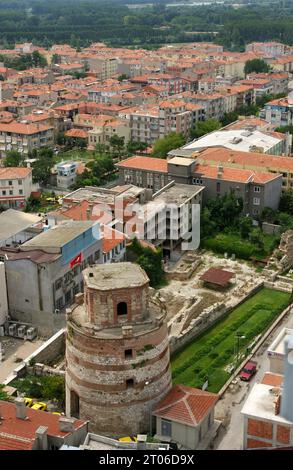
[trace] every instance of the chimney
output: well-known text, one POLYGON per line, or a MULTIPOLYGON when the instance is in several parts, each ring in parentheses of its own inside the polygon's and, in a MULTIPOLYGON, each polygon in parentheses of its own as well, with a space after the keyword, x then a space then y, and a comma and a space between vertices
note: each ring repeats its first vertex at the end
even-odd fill
POLYGON ((278 395, 278 396, 275 402, 274 401, 275 407, 275 415, 279 415, 280 411, 281 401, 281 395, 278 395))
POLYGON ((293 335, 291 335, 284 340, 284 353, 285 351, 284 360, 285 361, 284 368, 284 376, 282 396, 280 411, 281 416, 289 421, 293 422, 293 408, 292 404, 293 390, 293 335))
POLYGON ((75 420, 74 418, 60 417, 59 420, 59 428, 61 432, 70 433, 74 432, 74 424, 75 420))
POLYGON ((24 400, 20 397, 18 397, 15 399, 16 411, 16 418, 20 419, 25 420, 27 419, 26 408, 24 400))
POLYGON ((138 434, 137 437, 137 444, 136 449, 139 450, 145 450, 147 447, 147 435, 138 434))
POLYGON ((217 178, 221 178, 222 176, 223 171, 223 167, 222 164, 218 164, 217 171, 217 178))
POLYGON ((36 433, 35 433, 38 444, 38 450, 48 450, 48 437, 47 433, 48 429, 46 426, 39 426, 36 431, 36 433))

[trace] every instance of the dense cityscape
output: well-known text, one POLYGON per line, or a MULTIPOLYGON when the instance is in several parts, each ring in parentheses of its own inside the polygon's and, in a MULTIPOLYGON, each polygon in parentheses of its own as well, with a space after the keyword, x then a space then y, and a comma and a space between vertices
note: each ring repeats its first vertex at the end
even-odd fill
MULTIPOLYGON (((178 2, 136 3, 84 1, 0 0, 0 450, 88 450, 132 456, 131 450, 154 451, 163 458, 152 463, 175 464, 170 456, 188 451, 242 451, 293 450, 293 166, 293 63, 292 2, 178 2)), ((132 467, 131 462, 113 460, 99 463, 132 467)))

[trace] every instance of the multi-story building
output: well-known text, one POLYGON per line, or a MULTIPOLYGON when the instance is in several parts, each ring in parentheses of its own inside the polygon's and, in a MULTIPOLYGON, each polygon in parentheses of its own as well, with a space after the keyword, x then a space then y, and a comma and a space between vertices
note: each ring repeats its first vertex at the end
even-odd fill
POLYGON ((288 98, 283 98, 279 99, 275 99, 265 104, 264 109, 260 113, 260 117, 271 123, 275 125, 275 127, 291 125, 293 124, 293 101, 288 98))
POLYGON ((279 155, 290 155, 292 142, 292 137, 284 134, 269 132, 264 133, 258 130, 246 129, 248 130, 234 129, 222 129, 210 133, 191 142, 182 147, 185 154, 189 151, 190 155, 194 152, 213 147, 223 147, 232 150, 237 150, 247 152, 258 152, 262 154, 279 155))
POLYGON ((66 161, 60 163, 56 165, 57 171, 57 186, 62 189, 68 189, 74 184, 76 177, 78 164, 76 162, 72 161, 66 161))
POLYGON ((292 449, 293 443, 293 410, 292 405, 293 383, 293 337, 292 333, 288 331, 284 338, 282 346, 283 360, 282 374, 270 371, 265 374, 261 382, 254 385, 242 409, 241 413, 244 419, 243 440, 243 449, 272 449, 285 448, 292 449))
POLYGON ((246 44, 245 51, 248 52, 252 52, 256 53, 261 54, 267 57, 276 57, 284 55, 286 52, 290 51, 290 47, 284 44, 272 41, 268 42, 254 42, 247 45, 246 44))
POLYGON ((217 147, 219 148, 210 148, 198 153, 197 157, 199 162, 213 166, 222 165, 226 167, 235 168, 250 169, 256 172, 261 172, 280 173, 282 176, 282 190, 293 189, 293 161, 291 157, 285 157, 268 155, 264 155, 260 157, 259 153, 236 151, 217 147))
POLYGON ((17 122, 12 120, 6 123, 0 121, 0 157, 4 157, 9 150, 15 150, 26 155, 36 149, 53 146, 54 142, 54 127, 49 125, 35 124, 30 124, 23 122, 17 122))
POLYGON ((214 166, 200 163, 200 159, 195 159, 184 157, 176 157, 172 158, 167 161, 153 158, 147 157, 132 157, 118 164, 120 179, 122 183, 132 182, 137 185, 143 187, 149 187, 156 192, 160 189, 159 186, 164 187, 163 182, 172 181, 182 184, 198 185, 205 188, 203 194, 203 201, 205 202, 209 199, 226 194, 233 190, 239 198, 243 198, 243 213, 248 214, 256 218, 262 211, 264 207, 278 208, 282 185, 282 177, 279 173, 273 174, 266 171, 259 171, 247 170, 225 167, 219 164, 214 166), (156 168, 156 174, 152 177, 157 179, 152 179, 151 172, 151 168, 156 168))
POLYGON ((32 323, 37 326, 42 333, 49 334, 64 325, 65 318, 64 314, 65 308, 72 303, 76 294, 83 291, 82 269, 89 265, 102 262, 102 248, 99 224, 91 221, 69 222, 52 228, 44 232, 14 249, 1 247, 0 257, 5 263, 10 318, 20 321, 32 323))
POLYGON ((12 167, 7 167, 5 168, 0 168, 0 206, 4 208, 24 209, 26 204, 27 199, 29 198, 33 190, 32 175, 32 168, 12 167))

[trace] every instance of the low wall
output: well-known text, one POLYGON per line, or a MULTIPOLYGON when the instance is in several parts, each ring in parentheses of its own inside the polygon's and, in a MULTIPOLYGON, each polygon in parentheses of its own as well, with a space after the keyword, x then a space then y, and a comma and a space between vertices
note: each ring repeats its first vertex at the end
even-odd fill
POLYGON ((32 360, 35 363, 50 364, 60 356, 65 354, 65 335, 66 329, 60 330, 29 356, 18 366, 14 370, 10 376, 3 383, 7 385, 15 378, 24 376, 32 360))
POLYGON ((178 338, 172 337, 170 340, 170 349, 171 355, 179 351, 185 347, 193 340, 199 336, 220 320, 224 318, 233 310, 239 306, 251 297, 264 286, 263 281, 250 290, 248 294, 238 302, 234 305, 229 307, 225 307, 224 304, 219 304, 215 309, 211 311, 206 313, 206 318, 201 317, 202 322, 199 326, 198 323, 199 317, 195 320, 195 324, 191 326, 190 330, 187 330, 177 337, 178 338))
POLYGON ((262 229, 264 233, 272 235, 279 234, 281 230, 281 226, 279 225, 266 222, 263 222, 262 225, 262 229))

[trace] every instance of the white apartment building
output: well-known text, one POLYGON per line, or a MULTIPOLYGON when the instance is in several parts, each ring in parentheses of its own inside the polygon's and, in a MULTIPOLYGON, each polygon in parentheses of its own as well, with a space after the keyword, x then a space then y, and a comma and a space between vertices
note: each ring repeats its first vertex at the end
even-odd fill
POLYGON ((30 168, 6 167, 8 168, 0 168, 0 206, 4 208, 24 209, 26 204, 27 199, 29 198, 33 190, 32 175, 32 169, 30 168))

